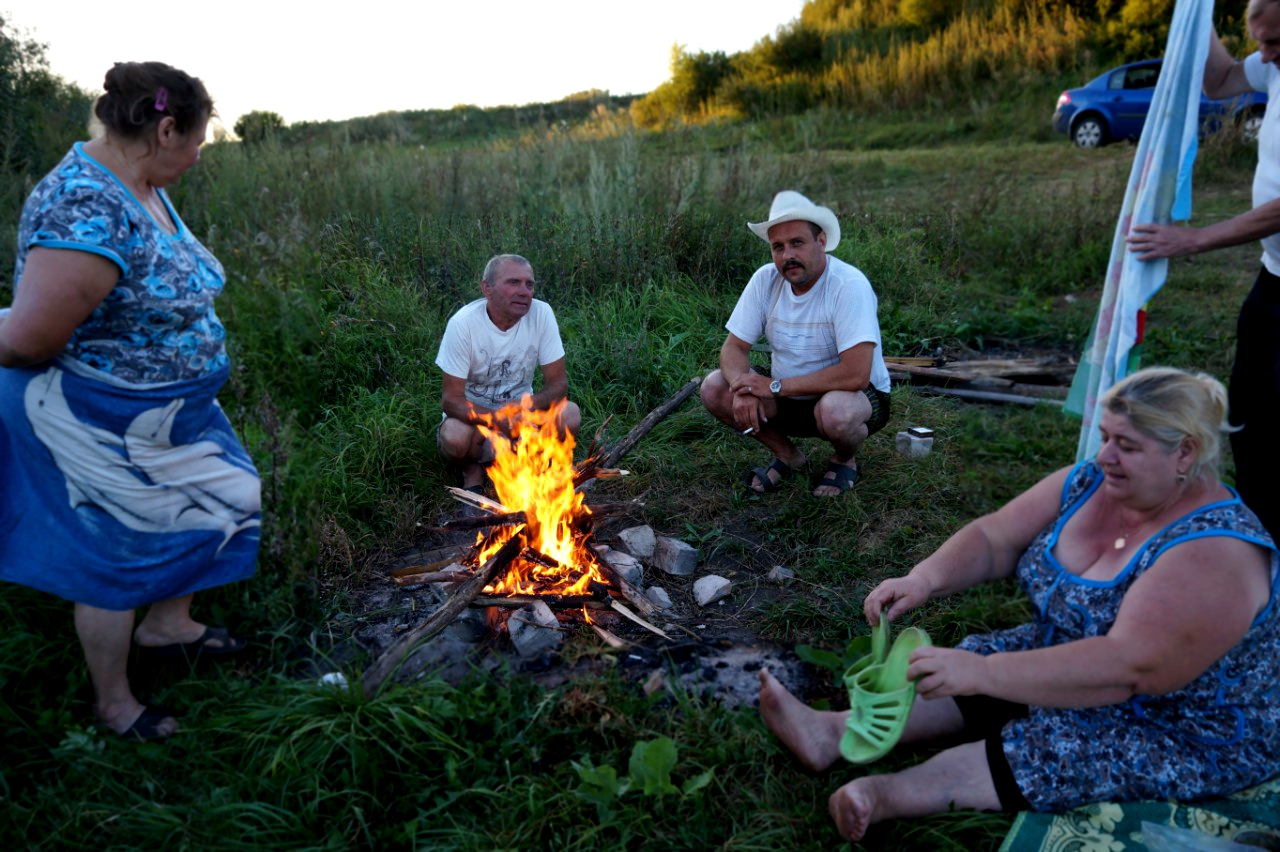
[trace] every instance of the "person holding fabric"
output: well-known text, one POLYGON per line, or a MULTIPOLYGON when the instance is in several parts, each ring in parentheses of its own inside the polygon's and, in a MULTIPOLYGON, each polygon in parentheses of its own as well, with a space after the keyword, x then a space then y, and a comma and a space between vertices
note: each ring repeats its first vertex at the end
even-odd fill
POLYGON ((767 221, 747 224, 750 231, 770 245, 773 262, 760 267, 747 284, 726 326, 728 334, 720 352, 720 367, 705 378, 699 391, 706 409, 720 421, 763 444, 775 456, 769 466, 752 469, 744 485, 757 493, 773 492, 794 469, 806 463, 806 457, 793 441, 794 437, 820 437, 831 443, 834 451, 812 494, 828 498, 846 493, 860 478, 855 453, 864 440, 885 426, 890 414, 890 377, 884 362, 875 293, 865 275, 853 266, 829 255, 840 242, 840 227, 834 212, 789 189, 775 195, 767 221), (749 364, 750 347, 763 336, 772 350, 772 374, 765 374, 749 364))
POLYGON ((229 376, 224 330, 212 305, 226 283, 223 268, 180 219, 164 190, 197 163, 214 105, 201 81, 161 62, 115 64, 93 109, 105 132, 88 142, 76 144, 30 194, 20 219, 13 305, 0 325, 0 578, 73 600, 75 628, 86 655, 99 723, 131 739, 163 738, 177 731, 174 712, 144 704, 132 694, 126 671, 131 641, 152 655, 186 657, 239 652, 245 641, 191 618, 192 594, 253 575, 259 543, 260 479, 215 397, 229 376), (134 609, 150 605, 136 628, 134 609))
MULTIPOLYGON (((1019 627, 965 638, 955 649, 922 646, 911 653, 905 676, 918 690, 900 742, 949 737, 965 742, 901 772, 856 778, 830 797, 829 807, 843 837, 857 841, 874 822, 959 808, 1059 811, 1098 801, 1188 800, 1236 792, 1280 774, 1280 691, 1274 687, 1280 664, 1280 607, 1276 603, 1280 554, 1255 514, 1217 477, 1220 434, 1226 428, 1226 390, 1214 379, 1167 368, 1148 368, 1121 381, 1105 394, 1098 456, 1050 475, 1000 509, 968 524, 905 576, 880 583, 864 600, 868 622, 897 618, 930 600, 1013 574, 1030 597, 1035 618, 1019 627)), ((849 714, 809 709, 763 670, 759 708, 768 727, 812 770, 834 764, 849 714)))
POLYGON ((442 371, 442 421, 437 433, 437 445, 444 458, 462 469, 462 486, 475 491, 485 484, 485 468, 493 459, 493 449, 476 425, 496 423, 489 415, 528 396, 535 410, 547 410, 559 404, 558 423, 561 433, 577 434, 581 419, 580 407, 567 399, 568 384, 565 354, 554 312, 548 303, 533 298, 536 283, 530 262, 520 255, 504 254, 491 258, 484 268, 480 286, 483 297, 463 306, 448 320, 435 363, 442 371), (533 393, 533 375, 540 366, 544 386, 537 394, 533 393))
MULTIPOLYGON (((1236 470, 1236 485, 1243 500, 1256 513, 1273 536, 1280 535, 1280 455, 1272 445, 1270 421, 1280 406, 1280 109, 1267 109, 1257 140, 1258 163, 1253 184, 1253 210, 1203 228, 1138 223, 1126 241, 1142 260, 1185 256, 1262 240, 1262 267, 1252 289, 1242 305, 1237 322, 1237 349, 1229 384, 1232 421, 1241 428, 1230 436, 1236 470)), ((1280 104, 1280 0, 1251 0, 1246 16, 1249 33, 1260 49, 1239 62, 1226 51, 1215 30, 1211 37, 1203 84, 1207 97, 1230 98, 1252 91, 1267 92, 1270 104, 1280 104)))

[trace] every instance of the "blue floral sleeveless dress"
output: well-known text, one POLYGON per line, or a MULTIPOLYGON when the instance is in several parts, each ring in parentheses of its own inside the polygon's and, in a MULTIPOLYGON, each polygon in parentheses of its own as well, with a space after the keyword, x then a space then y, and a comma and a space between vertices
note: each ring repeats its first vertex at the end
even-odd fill
POLYGON ((1201 507, 1152 536, 1114 580, 1099 581, 1082 578, 1066 570, 1052 554, 1063 527, 1103 482, 1103 474, 1091 460, 1073 470, 1064 487, 1060 514, 1053 524, 1040 533, 1018 563, 1015 576, 1031 599, 1035 614, 1034 621, 1011 629, 967 637, 957 647, 985 655, 1048 647, 1108 633, 1128 588, 1148 570, 1158 570, 1160 554, 1183 541, 1214 536, 1238 538, 1263 546, 1271 552, 1271 599, 1241 642, 1185 688, 1162 696, 1137 695, 1122 704, 1082 709, 1029 707, 1029 717, 1008 722, 1001 731, 1003 749, 1018 786, 1035 811, 1060 811, 1097 801, 1190 800, 1228 794, 1256 784, 1280 773, 1280 606, 1276 605, 1280 554, 1255 515, 1237 497, 1201 507))

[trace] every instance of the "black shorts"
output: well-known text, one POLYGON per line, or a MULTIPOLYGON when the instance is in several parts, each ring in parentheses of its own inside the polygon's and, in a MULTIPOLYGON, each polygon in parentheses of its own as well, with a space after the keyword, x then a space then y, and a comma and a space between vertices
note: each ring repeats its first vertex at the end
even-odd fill
MULTIPOLYGON (((803 438, 822 437, 818 429, 814 412, 820 397, 805 399, 779 396, 776 400, 777 412, 769 421, 769 425, 784 435, 803 438)), ((890 414, 890 395, 871 386, 862 390, 871 406, 871 415, 866 424, 869 437, 887 426, 890 414)), ((753 366, 753 370, 763 375, 769 375, 763 369, 753 366)))
POLYGON ((974 741, 983 739, 994 786, 1003 811, 1014 813, 1031 809, 1030 805, 1016 784, 1012 769, 1003 751, 1001 730, 1008 721, 1027 717, 1028 709, 1026 705, 982 695, 969 696, 956 696, 954 700, 964 720, 964 736, 974 741))

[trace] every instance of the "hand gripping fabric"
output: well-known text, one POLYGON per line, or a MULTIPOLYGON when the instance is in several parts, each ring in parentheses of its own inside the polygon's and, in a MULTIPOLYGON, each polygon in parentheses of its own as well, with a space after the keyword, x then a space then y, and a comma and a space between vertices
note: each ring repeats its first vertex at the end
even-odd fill
POLYGON ((908 659, 915 649, 932 643, 928 634, 919 628, 911 627, 901 632, 890 648, 888 619, 882 616, 871 637, 854 641, 869 645, 869 652, 853 662, 846 672, 844 680, 850 699, 850 712, 846 730, 840 742, 841 755, 848 761, 859 764, 874 761, 890 751, 902 734, 915 697, 915 683, 907 680, 908 659))

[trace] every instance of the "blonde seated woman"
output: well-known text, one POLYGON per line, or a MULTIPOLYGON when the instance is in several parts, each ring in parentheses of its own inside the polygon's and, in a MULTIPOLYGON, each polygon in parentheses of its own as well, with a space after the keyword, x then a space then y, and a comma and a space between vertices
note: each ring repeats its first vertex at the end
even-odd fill
MULTIPOLYGON (((857 777, 831 795, 828 806, 842 837, 855 842, 881 820, 934 814, 953 808, 1061 811, 1095 801, 1188 800, 1233 793, 1280 774, 1280 611, 1275 598, 1280 555, 1256 516, 1217 478, 1221 433, 1226 430, 1226 391, 1215 378, 1153 367, 1132 375, 1108 392, 1101 424, 1103 444, 1095 459, 1054 472, 1002 508, 966 525, 904 577, 883 581, 864 601, 868 623, 897 618, 929 600, 1014 574, 1031 600, 1035 619, 1015 628, 966 637, 956 648, 922 647, 912 654, 907 676, 917 682, 917 695, 901 743, 951 736, 964 742, 902 772, 857 777)), ((835 763, 849 712, 815 711, 790 693, 768 671, 761 671, 760 709, 767 725, 810 770, 822 771, 835 763)))

